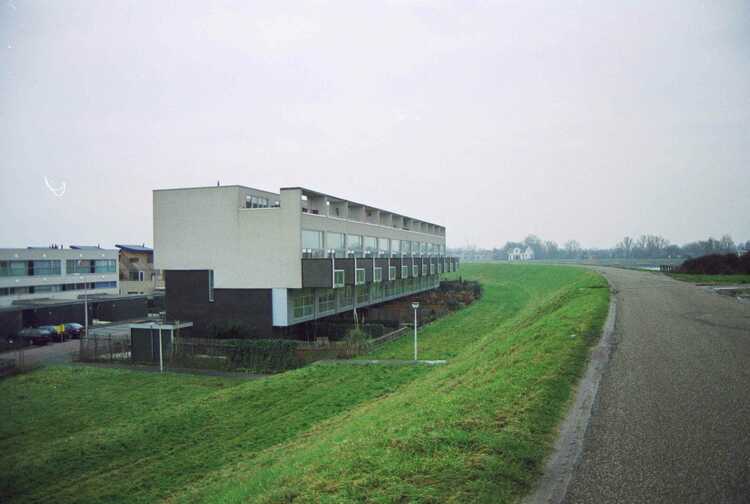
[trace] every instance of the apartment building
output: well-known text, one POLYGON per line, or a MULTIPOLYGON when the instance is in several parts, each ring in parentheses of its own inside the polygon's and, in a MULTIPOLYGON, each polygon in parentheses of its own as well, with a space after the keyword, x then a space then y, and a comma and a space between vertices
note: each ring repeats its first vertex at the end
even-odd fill
POLYGON ((166 278, 166 312, 169 320, 191 320, 198 331, 209 329, 212 324, 239 323, 252 328, 261 338, 284 333, 281 329, 301 323, 376 304, 437 287, 441 273, 457 270, 458 260, 445 255, 446 229, 442 226, 364 204, 299 187, 282 188, 277 194, 237 185, 196 188, 154 190, 153 197, 155 268, 163 270, 166 278))
POLYGON ((119 251, 119 266, 120 294, 141 294, 150 295, 157 291, 163 291, 164 285, 161 272, 153 268, 153 249, 143 244, 139 245, 125 244, 115 244, 119 251))
POLYGON ((118 278, 117 251, 87 246, 72 246, 68 249, 58 248, 12 248, 0 249, 0 307, 41 299, 76 299, 86 291, 90 294, 119 294, 118 278))

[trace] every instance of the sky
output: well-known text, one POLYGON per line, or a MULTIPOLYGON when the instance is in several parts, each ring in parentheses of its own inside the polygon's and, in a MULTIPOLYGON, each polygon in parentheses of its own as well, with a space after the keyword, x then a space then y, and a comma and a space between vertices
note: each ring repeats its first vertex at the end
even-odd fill
POLYGON ((750 3, 743 1, 483 1, 296 2, 0 0, 0 247, 58 244, 152 243, 152 189, 234 183, 274 191, 286 186, 302 186, 447 226, 448 246, 494 247, 533 234, 561 243, 572 238, 591 248, 612 246, 625 235, 660 234, 677 244, 727 233, 742 241, 750 239, 750 3))

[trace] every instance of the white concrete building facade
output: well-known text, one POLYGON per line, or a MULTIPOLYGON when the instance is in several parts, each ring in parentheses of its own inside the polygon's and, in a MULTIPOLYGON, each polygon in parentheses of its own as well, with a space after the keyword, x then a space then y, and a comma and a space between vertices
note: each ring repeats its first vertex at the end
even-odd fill
POLYGON ((169 319, 192 320, 200 327, 200 318, 214 322, 236 318, 252 321, 265 336, 271 327, 284 327, 437 287, 440 273, 456 270, 458 262, 445 254, 446 229, 442 226, 300 187, 283 188, 276 193, 236 185, 196 188, 155 190, 153 194, 154 214, 154 268, 165 271, 167 315, 169 319))

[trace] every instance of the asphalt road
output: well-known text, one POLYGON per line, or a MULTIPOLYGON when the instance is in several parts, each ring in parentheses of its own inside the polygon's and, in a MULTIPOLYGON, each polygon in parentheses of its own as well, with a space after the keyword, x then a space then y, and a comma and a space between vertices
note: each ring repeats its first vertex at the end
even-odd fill
POLYGON ((565 498, 565 503, 750 503, 750 305, 658 274, 610 268, 601 268, 617 291, 617 310, 614 339, 616 344, 607 370, 602 379, 586 437, 580 464, 575 470, 565 498))

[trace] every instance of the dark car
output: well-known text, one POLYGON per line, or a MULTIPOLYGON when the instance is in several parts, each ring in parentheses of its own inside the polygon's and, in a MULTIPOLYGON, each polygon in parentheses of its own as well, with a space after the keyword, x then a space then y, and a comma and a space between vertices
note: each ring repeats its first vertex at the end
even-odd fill
MULTIPOLYGON (((50 331, 42 328, 25 328, 17 333, 17 338, 27 343, 30 343, 34 345, 45 345, 53 339, 50 331)), ((9 343, 13 343, 15 341, 9 338, 9 343)))
POLYGON ((60 325, 49 325, 39 326, 38 329, 50 331, 50 337, 52 341, 61 342, 65 341, 65 332, 64 327, 61 323, 60 325))
POLYGON ((80 338, 84 330, 84 326, 80 324, 76 323, 65 323, 64 326, 66 335, 71 339, 75 339, 80 338))

